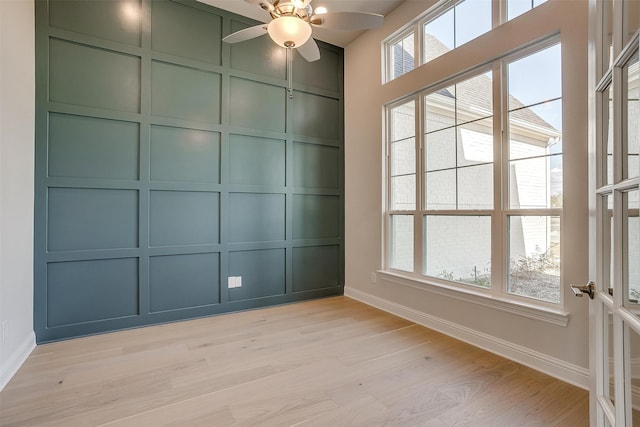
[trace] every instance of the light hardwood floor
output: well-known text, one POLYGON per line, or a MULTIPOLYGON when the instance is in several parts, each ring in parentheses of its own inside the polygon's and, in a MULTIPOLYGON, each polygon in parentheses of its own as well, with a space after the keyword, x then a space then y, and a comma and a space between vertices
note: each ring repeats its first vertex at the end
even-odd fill
POLYGON ((234 425, 285 426, 588 426, 588 393, 526 367, 344 297, 326 299, 119 332, 38 346, 0 396, 0 426, 221 426, 234 425))

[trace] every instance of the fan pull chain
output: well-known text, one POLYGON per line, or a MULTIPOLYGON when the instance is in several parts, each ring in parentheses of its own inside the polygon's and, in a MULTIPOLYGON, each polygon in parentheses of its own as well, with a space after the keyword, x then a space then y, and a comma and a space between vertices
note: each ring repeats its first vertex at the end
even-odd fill
POLYGON ((287 89, 289 98, 290 100, 293 99, 293 83, 292 85, 293 77, 292 69, 293 63, 293 50, 290 48, 286 48, 287 70, 287 81, 288 85, 287 89))

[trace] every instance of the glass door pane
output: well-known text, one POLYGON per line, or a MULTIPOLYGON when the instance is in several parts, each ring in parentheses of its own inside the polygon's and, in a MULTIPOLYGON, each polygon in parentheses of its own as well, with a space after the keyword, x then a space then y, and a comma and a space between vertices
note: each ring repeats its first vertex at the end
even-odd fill
POLYGON ((638 52, 637 51, 623 68, 624 78, 624 82, 626 85, 626 99, 624 105, 624 127, 626 131, 625 146, 626 162, 625 178, 631 178, 638 177, 640 166, 639 159, 640 137, 640 121, 639 117, 640 113, 640 65, 638 52))
POLYGON ((602 0, 602 23, 603 27, 602 42, 602 59, 604 68, 603 73, 598 76, 600 79, 606 70, 612 65, 614 56, 613 49, 613 38, 612 34, 613 18, 613 0, 602 0))
POLYGON ((631 309, 635 314, 640 314, 639 308, 640 294, 640 217, 638 216, 640 200, 640 191, 635 190, 624 193, 623 202, 625 215, 623 235, 626 241, 626 253, 623 257, 624 263, 624 282, 626 283, 627 295, 627 308, 631 309))
POLYGON ((640 3, 636 0, 630 0, 622 3, 624 8, 623 10, 624 28, 623 39, 623 43, 628 43, 634 36, 640 26, 640 3))
POLYGON ((608 88, 602 94, 602 123, 603 127, 602 134, 602 147, 603 157, 601 165, 602 169, 603 185, 613 184, 614 180, 613 169, 613 147, 614 143, 613 126, 613 86, 611 83, 608 88))
MULTIPOLYGON (((606 401, 610 406, 612 410, 615 406, 615 386, 614 363, 614 349, 613 314, 609 309, 605 307, 604 325, 604 341, 605 345, 604 352, 604 362, 603 379, 604 381, 603 394, 606 401)), ((616 413, 613 409, 612 413, 616 413)))
POLYGON ((613 239, 614 235, 613 210, 613 197, 610 193, 599 197, 599 208, 601 211, 602 224, 601 235, 598 240, 601 242, 602 272, 603 281, 602 282, 602 291, 612 296, 614 287, 614 266, 613 239))
POLYGON ((640 335, 635 331, 631 327, 627 326, 628 334, 628 342, 626 351, 628 352, 627 362, 625 368, 625 386, 626 392, 630 394, 631 406, 628 410, 630 413, 631 421, 630 426, 640 426, 640 367, 637 362, 640 361, 640 335))

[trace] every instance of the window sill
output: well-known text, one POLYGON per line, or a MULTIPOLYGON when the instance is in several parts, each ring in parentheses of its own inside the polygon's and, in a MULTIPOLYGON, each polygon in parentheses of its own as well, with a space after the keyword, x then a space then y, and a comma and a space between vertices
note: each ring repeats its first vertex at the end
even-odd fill
POLYGON ((561 310, 556 310, 551 308, 505 298, 502 298, 476 291, 472 289, 463 289, 452 286, 432 282, 419 278, 405 274, 390 271, 378 270, 377 273, 379 277, 393 283, 457 299, 529 318, 546 322, 565 327, 568 325, 570 314, 561 310))

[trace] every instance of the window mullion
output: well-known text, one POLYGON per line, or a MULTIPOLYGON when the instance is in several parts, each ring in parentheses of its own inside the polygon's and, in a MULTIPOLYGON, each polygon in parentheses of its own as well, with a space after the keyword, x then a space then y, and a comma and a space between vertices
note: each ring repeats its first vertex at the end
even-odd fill
POLYGON ((384 146, 385 184, 382 196, 385 203, 385 212, 383 220, 383 240, 384 248, 382 252, 382 261, 381 263, 385 270, 391 267, 391 220, 392 211, 391 196, 391 155, 390 157, 392 138, 392 130, 391 109, 386 107, 385 112, 385 132, 386 142, 384 146))
POLYGON ((414 228, 415 232, 414 239, 414 271, 421 275, 425 270, 423 263, 424 261, 424 256, 423 252, 424 248, 423 212, 426 204, 424 198, 424 179, 425 175, 424 156, 424 134, 426 128, 424 124, 424 98, 421 94, 417 94, 415 99, 416 107, 415 121, 416 161, 416 205, 414 223, 414 228))
POLYGON ((507 244, 508 240, 507 229, 507 220, 505 212, 508 202, 509 169, 508 140, 508 110, 507 69, 505 61, 498 61, 493 68, 494 77, 493 82, 494 141, 494 211, 492 221, 492 281, 494 285, 491 290, 493 294, 501 296, 506 294, 507 270, 507 244))
POLYGON ((492 0, 492 28, 496 28, 507 20, 507 5, 506 0, 492 0))
POLYGON ((414 39, 414 68, 419 67, 423 62, 423 37, 421 31, 421 26, 418 21, 413 27, 414 39))

